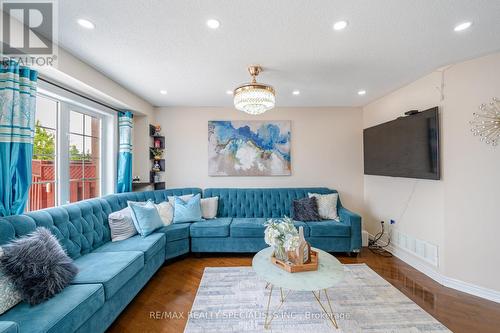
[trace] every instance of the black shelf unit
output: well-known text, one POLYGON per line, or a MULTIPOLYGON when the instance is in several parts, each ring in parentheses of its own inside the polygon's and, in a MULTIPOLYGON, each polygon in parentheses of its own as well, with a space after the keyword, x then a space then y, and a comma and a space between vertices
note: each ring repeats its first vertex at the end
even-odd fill
MULTIPOLYGON (((165 159, 158 160, 160 167, 160 171, 156 171, 150 170, 150 181, 153 185, 155 190, 164 189, 167 187, 165 181, 157 182, 154 181, 155 175, 165 171, 165 159)), ((149 124, 149 133, 152 140, 152 146, 149 148, 154 148, 165 149, 165 137, 161 136, 155 135, 155 126, 149 124)), ((154 157, 150 149, 150 154, 149 154, 151 162, 151 169, 155 163, 154 157)))

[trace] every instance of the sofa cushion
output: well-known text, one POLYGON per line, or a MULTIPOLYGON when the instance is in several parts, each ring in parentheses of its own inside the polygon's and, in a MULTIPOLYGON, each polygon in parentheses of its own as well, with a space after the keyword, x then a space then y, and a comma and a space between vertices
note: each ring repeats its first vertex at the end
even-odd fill
POLYGON ((154 233, 144 237, 137 235, 132 237, 125 240, 114 242, 109 242, 100 247, 93 251, 93 253, 110 252, 133 251, 139 251, 144 252, 145 262, 147 262, 157 253, 164 250, 166 241, 166 236, 162 233, 154 233))
POLYGON ((79 269, 79 272, 71 284, 92 284, 99 283, 104 286, 106 299, 110 298, 126 283, 138 272, 144 267, 144 254, 139 251, 124 251, 120 252, 112 252, 90 253, 75 260, 75 263, 79 269))
POLYGON ((255 238, 264 237, 264 233, 265 227, 264 225, 267 220, 266 218, 233 218, 230 228, 230 233, 231 237, 242 238, 255 238))
POLYGON ((350 228, 348 225, 332 220, 325 220, 321 221, 305 222, 308 226, 310 230, 310 237, 350 237, 350 228))
MULTIPOLYGON (((233 218, 230 228, 230 233, 231 237, 242 238, 255 238, 264 237, 265 224, 268 219, 266 218, 233 218)), ((304 222, 300 221, 293 221, 297 229, 301 226, 304 228, 304 236, 308 238, 310 234, 308 225, 304 222)))
POLYGON ((166 236, 166 242, 170 242, 182 239, 189 238, 189 232, 190 224, 188 223, 183 223, 181 224, 174 224, 160 228, 160 229, 156 230, 156 233, 164 233, 166 236))
POLYGON ((105 302, 104 289, 102 285, 98 284, 86 284, 82 285, 70 285, 54 297, 42 303, 35 306, 22 302, 2 316, 2 320, 15 322, 19 327, 19 332, 72 332, 90 318, 105 302))
POLYGON ((0 321, 0 333, 18 333, 19 331, 19 327, 17 324, 17 323, 10 321, 0 321))
POLYGON ((205 221, 192 223, 190 227, 190 233, 191 237, 199 238, 204 237, 229 237, 230 231, 230 225, 233 218, 218 218, 214 219, 205 221))

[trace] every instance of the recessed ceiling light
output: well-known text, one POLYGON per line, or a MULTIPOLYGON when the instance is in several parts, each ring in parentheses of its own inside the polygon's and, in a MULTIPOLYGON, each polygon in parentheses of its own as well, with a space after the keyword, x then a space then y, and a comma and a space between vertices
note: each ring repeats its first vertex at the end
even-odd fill
POLYGON ((348 23, 347 21, 341 20, 343 21, 339 21, 335 23, 334 22, 333 28, 334 30, 339 31, 345 29, 347 27, 348 23))
POLYGON ((459 24, 454 27, 454 31, 457 32, 463 31, 466 30, 471 27, 472 23, 473 22, 467 21, 469 22, 464 22, 459 24))
POLYGON ((294 95, 300 95, 300 91, 299 90, 295 90, 291 93, 294 95))
POLYGON ((84 19, 78 19, 77 22, 79 25, 87 29, 94 29, 95 27, 94 23, 91 22, 91 21, 84 19))
POLYGON ((227 89, 226 94, 231 95, 233 94, 233 91, 232 90, 228 90, 227 89))
POLYGON ((359 90, 358 93, 358 95, 362 95, 361 96, 366 94, 366 91, 364 90, 359 90))
POLYGON ((219 28, 220 24, 220 22, 218 20, 214 19, 208 19, 206 23, 209 28, 214 29, 215 29, 219 28))
POLYGON ((160 90, 160 94, 165 95, 167 94, 167 90, 160 90))

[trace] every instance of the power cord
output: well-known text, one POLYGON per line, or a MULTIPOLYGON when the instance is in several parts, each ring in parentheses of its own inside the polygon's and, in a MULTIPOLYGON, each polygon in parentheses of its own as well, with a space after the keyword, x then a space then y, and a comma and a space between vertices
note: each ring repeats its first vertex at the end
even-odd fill
POLYGON ((381 231, 376 234, 372 240, 369 240, 368 248, 372 253, 385 257, 390 257, 394 256, 384 248, 386 248, 390 245, 391 241, 391 236, 389 232, 388 237, 388 239, 386 243, 387 244, 379 244, 379 242, 385 233, 384 221, 381 221, 381 231))

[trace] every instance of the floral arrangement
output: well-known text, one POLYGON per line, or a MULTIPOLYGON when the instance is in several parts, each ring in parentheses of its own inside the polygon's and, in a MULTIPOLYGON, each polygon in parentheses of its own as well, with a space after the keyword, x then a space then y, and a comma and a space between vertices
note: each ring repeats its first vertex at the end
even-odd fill
POLYGON ((270 219, 266 222, 265 237, 265 242, 274 248, 274 254, 278 259, 287 260, 287 251, 295 251, 298 247, 300 243, 300 240, 298 232, 291 218, 285 216, 283 219, 270 219))
POLYGON ((157 148, 150 148, 151 153, 153 156, 155 160, 160 160, 163 154, 163 149, 157 148))

